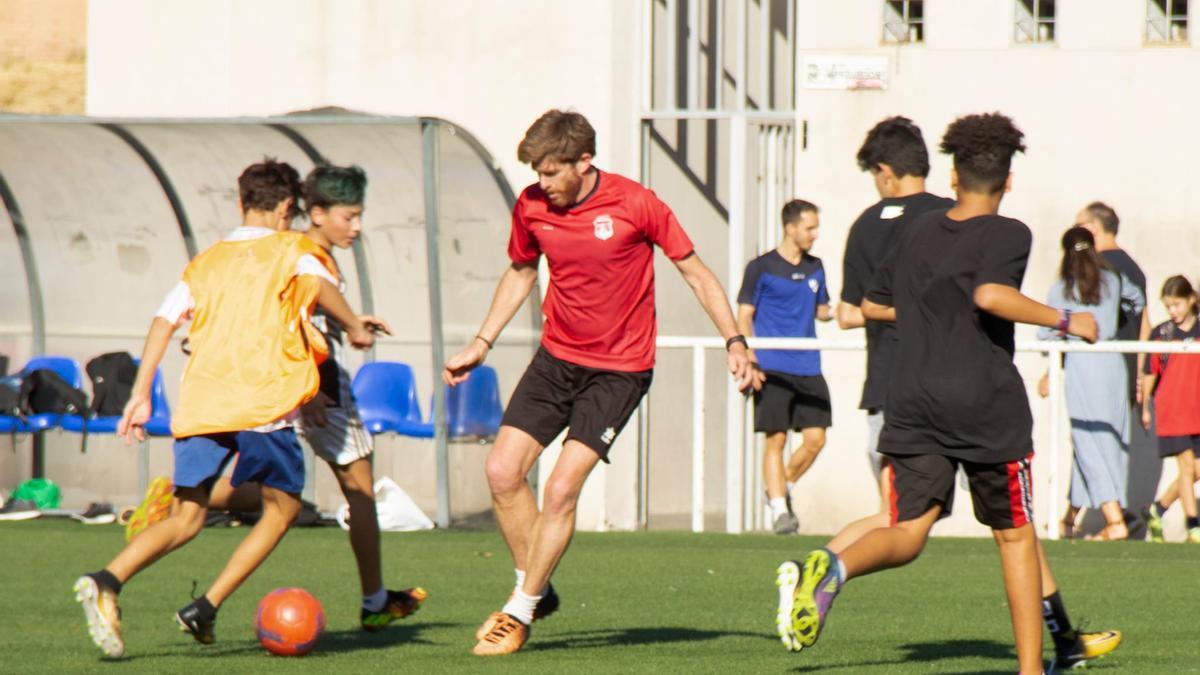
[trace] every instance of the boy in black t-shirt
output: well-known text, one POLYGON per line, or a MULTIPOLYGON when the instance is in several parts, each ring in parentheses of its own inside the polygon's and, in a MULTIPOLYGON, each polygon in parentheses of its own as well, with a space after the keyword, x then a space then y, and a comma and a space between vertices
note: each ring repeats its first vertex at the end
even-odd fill
POLYGON ((887 458, 878 452, 878 438, 884 423, 884 404, 896 347, 896 330, 890 322, 869 321, 863 318, 860 307, 877 269, 892 250, 901 235, 915 219, 926 212, 949 209, 954 204, 952 200, 925 192, 925 184, 930 168, 928 153, 921 129, 907 118, 897 116, 884 119, 871 129, 856 156, 860 169, 870 172, 881 200, 865 210, 853 224, 849 232, 843 259, 843 284, 836 318, 841 329, 865 328, 867 347, 867 372, 859 408, 867 412, 868 455, 874 475, 880 489, 882 512, 875 526, 885 525, 890 486, 890 471, 887 458))
MULTIPOLYGON (((796 651, 815 644, 839 588, 850 578, 909 563, 919 555, 934 523, 951 512, 955 472, 960 465, 968 474, 977 520, 992 528, 999 550, 1022 673, 1042 673, 1041 597, 1043 560, 1032 523, 1030 462, 1032 458, 1031 419, 1023 384, 1012 362, 1014 321, 1052 327, 1094 342, 1097 327, 1091 314, 1058 312, 1019 293, 1032 237, 1024 223, 996 215, 1001 199, 1011 184, 1011 155, 1024 149, 1021 133, 1006 116, 993 114, 967 116, 951 124, 943 140, 942 151, 954 155, 952 181, 958 200, 950 211, 925 214, 903 233, 896 249, 881 267, 862 307, 866 319, 896 322, 899 339, 880 444, 894 466, 891 526, 868 531, 839 553, 824 548, 810 553, 802 565, 788 561, 779 567, 780 588, 794 587, 788 612, 792 620, 780 629, 787 647, 796 651)), ((1061 636, 1052 625, 1062 667, 1112 651, 1120 640, 1119 632, 1109 632, 1088 650, 1077 633, 1061 636), (1064 647, 1079 646, 1078 654, 1064 647)), ((788 603, 781 590, 781 609, 788 603)))

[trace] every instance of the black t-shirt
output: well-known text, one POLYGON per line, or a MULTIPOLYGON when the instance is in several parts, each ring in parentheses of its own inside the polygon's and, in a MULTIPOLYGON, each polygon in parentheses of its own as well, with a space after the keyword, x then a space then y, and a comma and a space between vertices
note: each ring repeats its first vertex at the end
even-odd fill
MULTIPOLYGON (((1146 277, 1139 265, 1122 249, 1111 249, 1099 253, 1100 257, 1113 269, 1132 281, 1142 291, 1143 297, 1147 297, 1146 292, 1146 277)), ((1138 340, 1141 322, 1141 312, 1135 312, 1132 305, 1122 300, 1118 324, 1117 339, 1124 340, 1138 340)))
POLYGON ((974 462, 994 464, 1022 458, 1032 452, 1032 420, 1024 385, 1012 361, 1015 345, 1013 323, 979 310, 973 301, 974 290, 985 283, 1021 288, 1032 241, 1030 229, 1019 221, 994 214, 955 222, 943 212, 924 214, 907 228, 892 254, 879 270, 868 296, 872 302, 896 308, 898 343, 885 410, 885 424, 880 441, 880 452, 900 455, 939 454, 974 462))
MULTIPOLYGON (((1122 249, 1111 249, 1099 253, 1102 259, 1113 269, 1132 281, 1142 292, 1144 297, 1149 297, 1146 293, 1146 280, 1144 272, 1136 262, 1122 249)), ((1122 299, 1119 311, 1116 340, 1139 340, 1142 313, 1134 310, 1132 305, 1122 299)), ((1136 370, 1137 354, 1126 354, 1128 381, 1128 392, 1131 403, 1136 403, 1136 370)))
MULTIPOLYGON (((955 204, 953 200, 923 192, 905 197, 883 199, 862 213, 852 226, 848 236, 843 263, 842 301, 856 306, 860 305, 870 286, 876 271, 894 247, 904 229, 919 216, 931 211, 948 209, 955 204)), ((883 407, 896 346, 895 330, 891 323, 867 321, 865 326, 867 342, 867 373, 859 408, 870 409, 883 407)))

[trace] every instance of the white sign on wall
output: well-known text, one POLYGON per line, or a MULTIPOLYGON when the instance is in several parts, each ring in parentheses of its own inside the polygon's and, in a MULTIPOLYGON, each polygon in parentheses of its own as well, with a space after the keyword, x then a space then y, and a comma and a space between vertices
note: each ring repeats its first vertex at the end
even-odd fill
POLYGON ((860 89, 879 90, 887 89, 890 72, 890 57, 820 55, 804 56, 802 72, 802 87, 810 89, 858 90, 860 89))

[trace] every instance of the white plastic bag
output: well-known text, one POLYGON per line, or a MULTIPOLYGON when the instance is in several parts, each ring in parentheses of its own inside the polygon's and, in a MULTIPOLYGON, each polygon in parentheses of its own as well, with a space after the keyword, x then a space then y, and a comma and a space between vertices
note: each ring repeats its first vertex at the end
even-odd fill
MULTIPOLYGON (((398 532, 433 529, 435 524, 416 504, 406 492, 389 477, 385 476, 377 481, 374 487, 378 520, 380 530, 398 532)), ((336 516, 337 521, 344 531, 349 529, 349 504, 343 504, 338 510, 336 516)))

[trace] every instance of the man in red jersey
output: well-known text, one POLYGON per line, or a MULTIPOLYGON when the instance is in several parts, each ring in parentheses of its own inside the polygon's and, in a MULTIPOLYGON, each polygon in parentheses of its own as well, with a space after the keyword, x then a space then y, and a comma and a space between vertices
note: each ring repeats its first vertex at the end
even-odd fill
POLYGON ((549 581, 573 534, 577 501, 586 478, 599 461, 608 461, 608 449, 651 385, 656 333, 653 250, 656 244, 673 261, 728 345, 728 366, 741 388, 761 386, 761 374, 752 370, 743 336, 739 336, 727 296, 718 279, 695 253, 694 246, 671 211, 654 193, 631 180, 593 167, 596 133, 583 115, 551 109, 530 127, 518 148, 518 158, 536 170, 539 181, 523 191, 514 208, 508 254, 512 263, 500 280, 489 311, 473 343, 446 362, 442 378, 451 387, 467 378, 471 369, 483 363, 498 336, 535 286, 539 256, 546 255, 551 279, 545 300, 542 344, 511 397, 486 466, 497 521, 515 562, 516 584, 506 605, 487 619, 477 633, 476 655, 498 655, 516 652, 527 641, 530 623, 555 611, 560 601, 549 581), (560 457, 545 482, 541 512, 525 477, 543 449, 568 428, 560 457))

